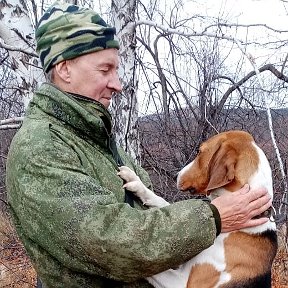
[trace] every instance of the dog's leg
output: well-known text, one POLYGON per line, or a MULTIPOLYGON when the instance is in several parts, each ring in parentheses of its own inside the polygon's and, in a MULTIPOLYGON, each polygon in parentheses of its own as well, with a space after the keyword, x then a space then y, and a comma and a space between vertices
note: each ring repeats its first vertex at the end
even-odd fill
POLYGON ((144 205, 148 206, 149 207, 163 207, 169 205, 169 203, 162 198, 153 193, 150 189, 147 188, 136 174, 129 167, 125 166, 121 166, 120 168, 119 166, 119 171, 117 174, 121 178, 127 182, 122 186, 131 192, 135 193, 136 196, 140 198, 144 205))

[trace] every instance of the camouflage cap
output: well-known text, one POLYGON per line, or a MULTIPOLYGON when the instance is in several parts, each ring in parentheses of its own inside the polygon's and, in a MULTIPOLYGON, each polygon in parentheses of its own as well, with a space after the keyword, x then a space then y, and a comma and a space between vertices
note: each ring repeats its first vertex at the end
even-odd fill
POLYGON ((37 43, 36 50, 39 55, 44 71, 47 72, 56 64, 64 60, 75 58, 81 55, 97 51, 108 48, 115 48, 119 49, 119 42, 114 38, 116 31, 114 27, 108 26, 104 20, 95 11, 85 8, 81 8, 75 5, 69 4, 60 4, 59 2, 55 2, 44 14, 41 18, 36 29, 36 41, 37 43))

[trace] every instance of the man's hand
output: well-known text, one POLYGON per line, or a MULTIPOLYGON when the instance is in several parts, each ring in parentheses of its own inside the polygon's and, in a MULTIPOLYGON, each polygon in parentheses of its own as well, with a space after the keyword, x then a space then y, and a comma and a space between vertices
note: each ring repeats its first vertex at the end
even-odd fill
POLYGON ((249 185, 247 184, 242 188, 235 192, 222 195, 211 202, 218 210, 221 218, 221 232, 228 232, 241 229, 255 226, 263 224, 267 222, 269 218, 265 218, 251 219, 254 217, 262 213, 268 209, 272 204, 272 200, 266 189, 261 188, 254 190, 249 190, 249 185))

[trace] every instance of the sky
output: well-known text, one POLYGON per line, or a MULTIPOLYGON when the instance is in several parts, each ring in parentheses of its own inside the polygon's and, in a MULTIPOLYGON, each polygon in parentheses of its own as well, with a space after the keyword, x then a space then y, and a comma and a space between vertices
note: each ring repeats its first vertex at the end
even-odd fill
MULTIPOLYGON (((275 25, 279 28, 283 28, 283 24, 285 19, 287 19, 287 11, 284 3, 278 0, 205 0, 200 1, 196 1, 199 3, 198 7, 200 12, 201 10, 203 14, 218 16, 216 15, 226 15, 229 20, 229 15, 232 17, 237 17, 239 23, 248 24, 252 24, 261 23, 269 25, 275 25)), ((193 1, 184 0, 187 6, 191 5, 193 1)), ((288 5, 286 2, 286 6, 288 9, 288 5)))
MULTIPOLYGON (((272 0, 243 0, 239 1, 233 0, 227 0, 226 3, 227 10, 235 11, 235 14, 239 13, 238 21, 242 23, 252 24, 263 23, 278 29, 283 29, 287 28, 282 24, 287 22, 287 11, 285 6, 283 2, 272 0), (238 4, 241 3, 241 5, 238 4)), ((288 7, 287 2, 286 5, 288 7)))
MULTIPOLYGON (((202 15, 212 16, 227 19, 228 22, 242 24, 265 24, 275 29, 288 31, 288 16, 287 18, 288 10, 288 3, 285 3, 280 0, 195 0, 199 3, 196 5, 194 1, 184 0, 183 1, 188 8, 184 10, 190 13, 198 13, 202 15), (193 10, 193 12, 189 12, 189 10, 193 10), (189 9, 190 6, 193 9, 189 9)), ((258 28, 254 28, 255 37, 267 37, 267 33, 261 33, 258 28)))

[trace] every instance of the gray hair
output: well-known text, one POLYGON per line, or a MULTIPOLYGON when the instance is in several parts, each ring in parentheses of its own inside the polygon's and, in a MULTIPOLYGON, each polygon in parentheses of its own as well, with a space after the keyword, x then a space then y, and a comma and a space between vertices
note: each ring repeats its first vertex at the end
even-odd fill
POLYGON ((51 69, 46 73, 45 72, 46 81, 49 83, 53 83, 54 79, 54 67, 51 69))

